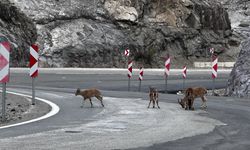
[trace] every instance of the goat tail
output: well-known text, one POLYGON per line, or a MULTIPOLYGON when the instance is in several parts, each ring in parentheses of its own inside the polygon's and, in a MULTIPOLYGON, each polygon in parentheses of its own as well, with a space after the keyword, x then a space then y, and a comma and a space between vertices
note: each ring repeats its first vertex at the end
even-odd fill
POLYGON ((207 94, 208 93, 207 89, 204 89, 204 94, 207 94))

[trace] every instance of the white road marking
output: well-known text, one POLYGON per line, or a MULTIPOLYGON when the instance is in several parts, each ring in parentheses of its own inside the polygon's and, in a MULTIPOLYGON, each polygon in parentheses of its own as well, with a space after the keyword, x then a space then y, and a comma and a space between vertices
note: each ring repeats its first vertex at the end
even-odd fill
MULTIPOLYGON (((53 116, 59 112, 60 110, 60 108, 56 104, 51 102, 48 100, 43 99, 38 97, 35 97, 35 99, 46 103, 52 107, 50 108, 52 108, 50 112, 45 115, 38 118, 27 121, 14 124, 3 126, 0 127, 0 129, 10 128, 11 127, 18 126, 34 122, 42 120, 53 116)), ((7 93, 16 95, 25 97, 32 98, 32 96, 27 95, 19 93, 7 91, 7 93)))
POLYGON ((63 150, 70 149, 86 149, 99 150, 122 149, 149 146, 153 144, 161 143, 165 142, 207 133, 213 131, 216 126, 225 125, 225 124, 217 120, 204 116, 200 116, 199 113, 204 112, 203 110, 189 111, 182 110, 179 105, 170 103, 160 103, 161 109, 147 109, 148 101, 144 101, 139 99, 121 98, 104 97, 105 107, 103 111, 94 117, 93 116, 94 121, 84 124, 79 124, 78 127, 68 127, 51 131, 47 131, 40 133, 19 136, 10 138, 0 139, 0 148, 13 149, 19 148, 24 149, 59 149, 63 150), (73 132, 67 132, 69 131, 75 131, 73 132))

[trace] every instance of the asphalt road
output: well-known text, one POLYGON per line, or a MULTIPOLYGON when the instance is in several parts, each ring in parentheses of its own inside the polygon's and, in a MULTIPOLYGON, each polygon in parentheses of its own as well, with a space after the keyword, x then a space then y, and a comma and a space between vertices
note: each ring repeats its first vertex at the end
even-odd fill
MULTIPOLYGON (((94 87, 98 88, 102 90, 117 91, 128 91, 128 79, 126 74, 127 70, 125 69, 116 71, 112 69, 107 71, 103 70, 92 70, 94 71, 86 70, 73 70, 63 69, 61 70, 42 70, 37 79, 37 84, 38 88, 60 88, 58 89, 69 88, 73 89, 80 88, 85 88, 94 87)), ((201 70, 189 70, 187 78, 185 82, 185 87, 190 86, 203 86, 211 90, 213 87, 211 76, 211 71, 209 70, 199 71, 201 70)), ((142 84, 141 91, 148 92, 148 87, 151 86, 158 88, 161 91, 165 91, 165 78, 163 70, 144 70, 144 78, 142 84)), ((7 85, 10 87, 26 87, 31 85, 31 81, 27 71, 20 70, 13 70, 11 76, 11 82, 7 85)), ((168 93, 173 93, 183 89, 183 82, 181 70, 172 70, 167 82, 168 85, 167 88, 168 93)), ((231 70, 223 70, 218 73, 218 77, 215 81, 215 88, 225 88, 230 71, 231 70)), ((134 71, 134 75, 131 79, 131 86, 130 91, 139 91, 138 71, 134 71)))
MULTIPOLYGON (((37 122, 21 126, 0 130, 0 149, 89 149, 125 149, 129 148, 136 149, 167 149, 171 150, 180 149, 219 149, 226 150, 230 149, 245 150, 250 149, 250 102, 246 99, 240 99, 228 97, 208 97, 208 108, 206 111, 199 109, 200 99, 195 102, 196 111, 183 111, 176 103, 178 96, 174 94, 160 94, 160 103, 161 109, 146 109, 148 102, 147 97, 148 86, 153 86, 163 90, 165 81, 163 76, 153 73, 145 75, 145 79, 142 84, 142 92, 138 92, 138 84, 137 77, 131 80, 131 92, 127 92, 127 81, 126 74, 118 73, 97 74, 89 72, 83 74, 78 71, 45 71, 40 73, 36 81, 36 91, 37 97, 41 97, 52 101, 60 107, 60 112, 56 115, 50 118, 37 122), (100 107, 99 101, 94 101, 94 109, 89 108, 90 104, 86 103, 83 109, 80 108, 81 98, 74 96, 75 89, 79 87, 83 88, 96 87, 102 90, 103 95, 107 98, 104 99, 105 108, 100 107)), ((31 92, 30 87, 31 81, 28 75, 22 72, 15 71, 11 75, 11 81, 7 86, 7 90, 28 94, 31 92)), ((201 72, 197 71, 192 73, 186 82, 186 86, 203 86, 212 88, 210 75, 207 71, 201 72)), ((172 93, 182 89, 182 85, 183 81, 180 74, 172 74, 168 80, 168 91, 172 93)), ((215 83, 217 88, 225 87, 229 71, 220 74, 215 83)))

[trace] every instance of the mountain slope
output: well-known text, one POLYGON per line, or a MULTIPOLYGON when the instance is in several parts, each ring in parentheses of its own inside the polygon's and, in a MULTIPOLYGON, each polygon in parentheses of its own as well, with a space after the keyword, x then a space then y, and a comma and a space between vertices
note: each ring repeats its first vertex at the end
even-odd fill
MULTIPOLYGON (((23 0, 10 0, 19 10, 28 16, 36 24, 36 29, 29 29, 38 34, 37 41, 40 47, 40 65, 43 67, 124 67, 125 59, 123 55, 124 49, 129 48, 131 51, 131 59, 135 59, 135 66, 142 65, 146 67, 163 67, 163 60, 162 58, 169 54, 172 58, 172 66, 175 67, 181 66, 185 63, 192 65, 193 61, 210 61, 209 47, 214 47, 221 60, 231 61, 235 60, 235 54, 230 50, 240 44, 232 36, 230 21, 227 13, 220 3, 215 0, 134 0, 95 0, 91 1, 87 0, 33 0, 29 1, 23 0)), ((24 42, 29 43, 26 39, 24 42)))

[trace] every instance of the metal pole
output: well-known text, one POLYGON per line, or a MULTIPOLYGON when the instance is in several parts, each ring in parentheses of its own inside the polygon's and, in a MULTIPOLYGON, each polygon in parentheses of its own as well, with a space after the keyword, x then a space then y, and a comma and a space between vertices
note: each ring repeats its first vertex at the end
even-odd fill
POLYGON ((215 93, 215 78, 213 78, 213 85, 212 94, 214 97, 215 93))
POLYGON ((141 80, 139 80, 139 93, 141 90, 141 80))
POLYGON ((32 77, 32 105, 35 105, 35 79, 36 78, 32 77))
POLYGON ((128 91, 130 91, 130 78, 128 76, 128 91))
POLYGON ((168 76, 166 74, 165 79, 165 93, 167 93, 168 86, 167 85, 168 76))
POLYGON ((6 116, 5 112, 6 112, 5 108, 6 104, 6 83, 2 83, 2 121, 4 122, 6 120, 6 116))
POLYGON ((185 89, 185 78, 183 78, 183 92, 185 89))
POLYGON ((125 68, 128 67, 128 57, 126 57, 126 58, 125 62, 126 60, 125 64, 125 68))

